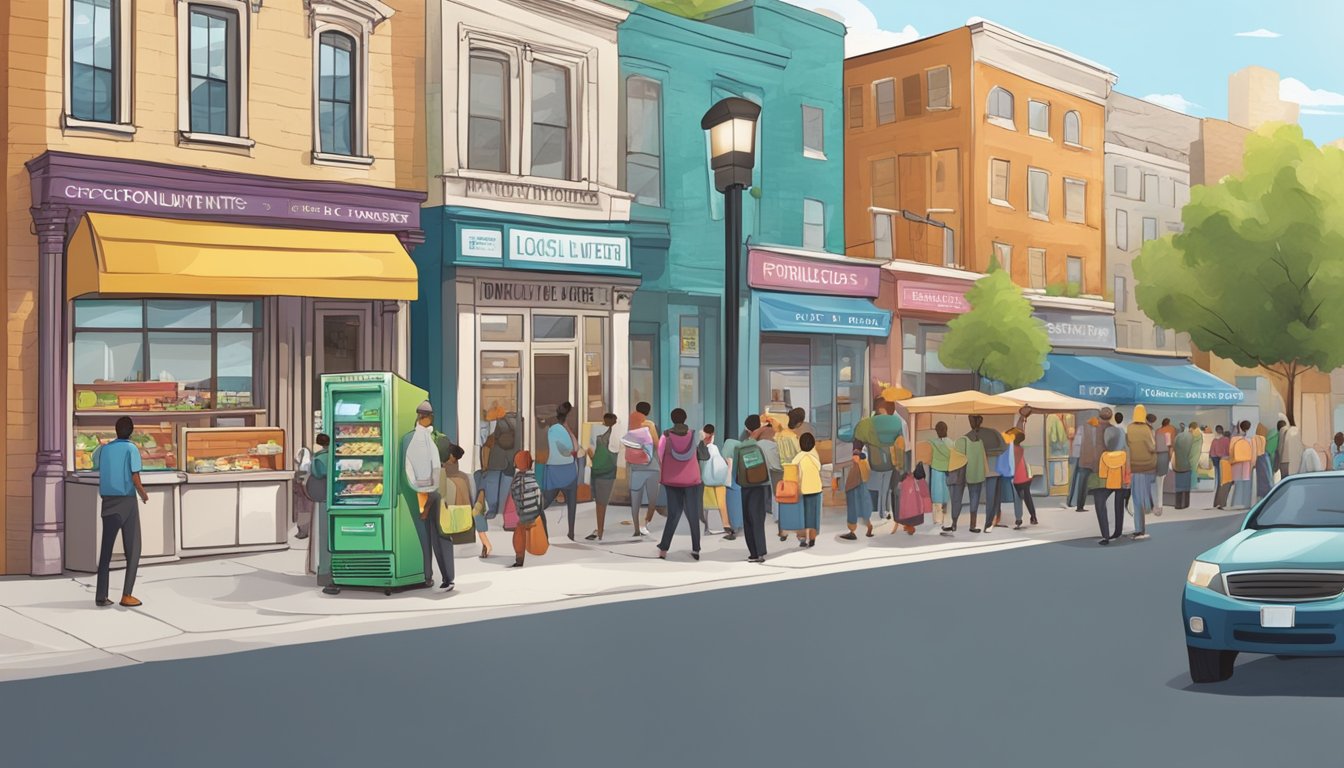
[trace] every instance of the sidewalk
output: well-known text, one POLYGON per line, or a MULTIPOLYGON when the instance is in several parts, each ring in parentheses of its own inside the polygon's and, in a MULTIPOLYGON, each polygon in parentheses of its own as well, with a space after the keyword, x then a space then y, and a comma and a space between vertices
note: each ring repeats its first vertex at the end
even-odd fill
MULTIPOLYGON (((586 605, 709 590, 980 553, 1097 536, 1095 514, 1064 509, 1058 497, 1038 503, 1039 525, 1022 529, 1000 528, 989 534, 970 534, 966 514, 955 537, 941 537, 929 519, 915 535, 890 534, 890 522, 875 526, 877 535, 854 542, 837 539, 845 531, 843 510, 827 510, 816 547, 801 550, 793 538, 780 543, 771 517, 766 521, 770 557, 764 565, 746 563, 745 541, 704 536, 700 563, 691 561, 689 536, 683 523, 666 563, 656 559, 656 543, 664 518, 655 518, 652 538, 632 539, 627 507, 609 509, 606 542, 588 544, 581 539, 594 529, 593 505, 580 505, 576 544, 566 540, 563 508, 550 510, 552 548, 543 558, 529 558, 526 568, 512 569, 511 535, 493 525, 494 556, 479 560, 480 545, 456 548, 456 588, 451 594, 427 588, 384 596, 381 591, 345 590, 337 596, 324 596, 304 570, 307 541, 292 540, 288 551, 186 561, 142 567, 135 594, 146 603, 141 609, 94 608, 94 575, 84 573, 45 578, 11 577, 0 580, 0 680, 70 673, 143 662, 203 656, 360 635, 457 624, 586 605)), ((1152 523, 1180 521, 1243 513, 1209 510, 1212 493, 1196 493, 1190 511, 1168 511, 1152 523)), ((121 574, 112 573, 112 596, 119 595, 121 574)), ((1004 518, 1011 520, 1011 505, 1005 505, 1004 518)))

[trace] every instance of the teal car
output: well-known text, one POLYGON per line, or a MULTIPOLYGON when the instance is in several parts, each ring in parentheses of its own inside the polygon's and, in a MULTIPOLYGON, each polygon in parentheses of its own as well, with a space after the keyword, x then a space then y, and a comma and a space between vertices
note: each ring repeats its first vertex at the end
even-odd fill
POLYGON ((1223 682, 1232 676, 1234 663, 1239 653, 1273 654, 1282 657, 1315 656, 1344 656, 1344 472, 1330 472, 1288 477, 1249 512, 1239 532, 1198 557, 1191 565, 1184 590, 1182 609, 1190 675, 1195 683, 1223 682))

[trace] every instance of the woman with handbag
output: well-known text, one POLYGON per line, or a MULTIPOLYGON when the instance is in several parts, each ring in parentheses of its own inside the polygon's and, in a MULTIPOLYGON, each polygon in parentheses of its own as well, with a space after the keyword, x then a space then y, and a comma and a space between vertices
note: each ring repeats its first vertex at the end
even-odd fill
POLYGON ((713 424, 703 426, 703 440, 697 449, 704 489, 701 520, 706 534, 715 534, 707 516, 710 509, 717 510, 720 516, 725 540, 736 540, 735 532, 729 515, 728 500, 729 466, 718 445, 714 443, 716 430, 713 424))
POLYGON ((591 488, 595 505, 597 527, 595 532, 586 537, 587 541, 601 541, 603 537, 606 511, 616 478, 617 456, 611 447, 612 432, 617 422, 617 417, 612 413, 606 413, 603 418, 604 431, 593 435, 593 442, 587 453, 591 462, 591 488))
POLYGON ((564 495, 567 511, 568 531, 567 536, 571 541, 575 541, 575 530, 579 476, 577 459, 580 454, 573 436, 566 424, 573 407, 567 400, 557 408, 554 422, 547 430, 548 452, 543 479, 544 502, 543 509, 549 508, 560 494, 564 495))
POLYGON ((950 522, 948 507, 949 497, 948 474, 953 449, 952 442, 948 436, 948 425, 940 420, 935 426, 935 438, 928 442, 929 447, 930 469, 929 485, 934 523, 941 528, 950 522))
POLYGON ((798 468, 798 492, 801 497, 803 520, 799 535, 800 547, 814 547, 819 530, 823 489, 820 458, 816 451, 816 439, 812 433, 803 433, 798 440, 799 450, 790 463, 798 468))
POLYGON ((448 448, 442 467, 440 486, 441 502, 445 511, 449 506, 472 505, 473 526, 475 535, 480 540, 482 547, 480 558, 486 560, 494 550, 488 536, 487 509, 485 490, 473 482, 473 478, 460 470, 460 460, 465 454, 464 449, 453 443, 448 448))
POLYGON ((513 545, 515 553, 515 562, 511 567, 518 568, 523 567, 526 553, 537 550, 535 546, 529 546, 529 539, 534 536, 539 536, 544 539, 548 537, 543 509, 542 493, 535 479, 531 454, 527 451, 519 451, 515 457, 515 471, 509 492, 518 516, 518 522, 513 531, 513 545))

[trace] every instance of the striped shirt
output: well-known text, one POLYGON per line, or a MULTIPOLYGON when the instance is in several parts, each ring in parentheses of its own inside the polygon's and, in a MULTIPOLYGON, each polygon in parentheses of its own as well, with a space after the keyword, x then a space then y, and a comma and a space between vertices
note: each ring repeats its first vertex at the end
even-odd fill
POLYGON ((542 513, 542 494, 532 471, 517 471, 510 486, 510 494, 514 502, 520 524, 529 524, 536 520, 542 513))

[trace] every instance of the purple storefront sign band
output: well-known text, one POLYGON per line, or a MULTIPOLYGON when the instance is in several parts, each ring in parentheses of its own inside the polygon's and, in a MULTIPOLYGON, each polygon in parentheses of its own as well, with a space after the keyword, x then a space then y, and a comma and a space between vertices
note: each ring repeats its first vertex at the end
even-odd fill
POLYGON ((748 258, 749 283, 750 287, 805 293, 872 298, 879 296, 880 268, 793 257, 764 250, 751 249, 748 258))
POLYGON ((234 215, 274 217, 407 227, 419 226, 410 211, 398 211, 363 205, 333 204, 319 201, 239 193, 195 192, 144 186, 72 182, 53 187, 54 197, 76 207, 116 207, 140 213, 194 213, 210 215, 234 215))

